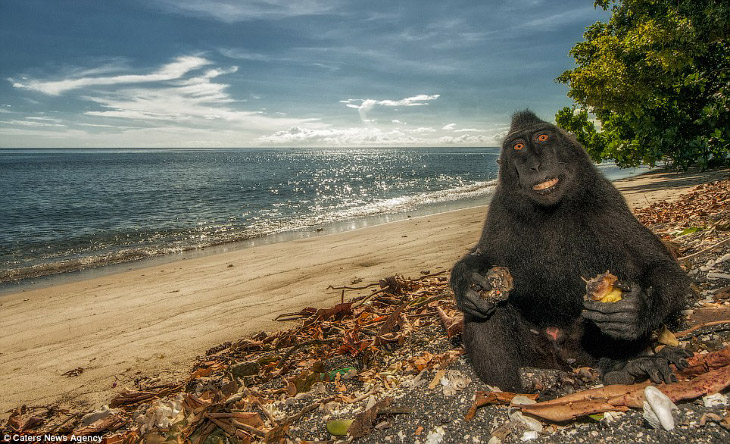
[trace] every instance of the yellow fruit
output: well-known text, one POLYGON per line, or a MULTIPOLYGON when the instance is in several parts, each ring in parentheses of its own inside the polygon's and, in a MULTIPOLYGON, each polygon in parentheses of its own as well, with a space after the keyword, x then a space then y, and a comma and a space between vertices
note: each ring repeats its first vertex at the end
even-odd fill
POLYGON ((622 289, 613 286, 619 279, 608 271, 589 280, 583 279, 586 283, 586 299, 599 302, 611 303, 620 301, 622 298, 622 289))
POLYGON ((621 290, 617 288, 612 288, 612 290, 601 298, 598 302, 610 303, 617 302, 621 300, 622 298, 622 290, 621 290))

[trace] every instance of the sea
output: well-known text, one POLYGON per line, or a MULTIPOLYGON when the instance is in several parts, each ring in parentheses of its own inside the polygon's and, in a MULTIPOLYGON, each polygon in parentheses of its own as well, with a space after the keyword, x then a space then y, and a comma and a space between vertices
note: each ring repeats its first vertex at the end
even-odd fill
MULTIPOLYGON (((270 148, 248 149, 0 149, 0 290, 12 290, 18 283, 46 276, 162 257, 170 259, 350 230, 412 217, 488 204, 496 184, 499 148, 270 148)), ((623 170, 605 162, 598 167, 610 179, 626 177, 646 171, 641 169, 623 170)))

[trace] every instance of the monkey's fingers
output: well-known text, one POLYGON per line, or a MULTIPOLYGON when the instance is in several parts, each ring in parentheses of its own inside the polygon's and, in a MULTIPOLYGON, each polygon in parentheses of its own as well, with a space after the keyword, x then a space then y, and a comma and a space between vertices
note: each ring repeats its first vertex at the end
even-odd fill
POLYGON ((639 304, 637 300, 623 299, 620 301, 612 303, 607 303, 592 301, 583 301, 583 305, 586 310, 590 312, 596 312, 605 314, 624 313, 637 312, 639 309, 639 304))
POLYGON ((606 312, 591 310, 583 310, 581 313, 583 317, 598 323, 633 323, 637 321, 636 311, 606 312))
POLYGON ((685 369, 689 365, 686 359, 694 355, 693 353, 687 350, 678 347, 666 346, 655 355, 661 357, 667 360, 670 364, 674 364, 679 370, 685 369))
POLYGON ((622 281, 618 280, 613 283, 613 286, 625 292, 631 292, 631 291, 633 287, 631 283, 629 282, 622 281))
POLYGON ((640 337, 642 333, 639 329, 629 324, 624 323, 622 324, 597 324, 600 330, 605 334, 615 339, 630 341, 634 340, 640 337))
POLYGON ((459 307, 463 312, 479 320, 487 319, 492 314, 496 308, 494 304, 486 300, 482 299, 480 295, 474 290, 467 290, 463 298, 459 307))
POLYGON ((654 383, 671 382, 676 382, 676 377, 671 370, 667 361, 660 357, 653 356, 649 357, 643 357, 631 361, 626 365, 625 370, 635 377, 648 376, 654 383))
POLYGON ((493 287, 491 285, 486 278, 478 273, 474 272, 475 273, 471 273, 470 277, 472 284, 474 284, 480 287, 485 290, 489 290, 493 287))
POLYGON ((641 336, 641 332, 636 329, 630 329, 622 328, 624 329, 612 328, 606 329, 601 329, 602 332, 615 339, 622 341, 633 341, 641 336))

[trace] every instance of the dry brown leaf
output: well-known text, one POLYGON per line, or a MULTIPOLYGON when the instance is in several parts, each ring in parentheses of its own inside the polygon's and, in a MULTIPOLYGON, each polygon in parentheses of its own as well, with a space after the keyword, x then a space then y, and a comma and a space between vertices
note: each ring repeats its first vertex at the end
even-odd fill
POLYGON ((348 435, 355 438, 361 437, 367 435, 372 430, 376 418, 379 411, 392 403, 393 399, 391 397, 387 397, 375 403, 371 408, 364 411, 355 416, 353 423, 348 427, 348 435))

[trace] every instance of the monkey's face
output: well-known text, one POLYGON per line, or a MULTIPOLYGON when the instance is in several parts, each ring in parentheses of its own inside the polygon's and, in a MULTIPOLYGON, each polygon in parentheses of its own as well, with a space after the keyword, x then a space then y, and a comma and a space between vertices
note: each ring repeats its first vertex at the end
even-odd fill
POLYGON ((511 133, 505 141, 502 149, 501 162, 502 174, 511 178, 511 186, 518 188, 517 192, 541 206, 550 206, 558 203, 570 188, 574 178, 573 169, 568 161, 572 156, 573 144, 568 141, 562 132, 553 125, 545 124, 532 125, 519 131, 511 133))

